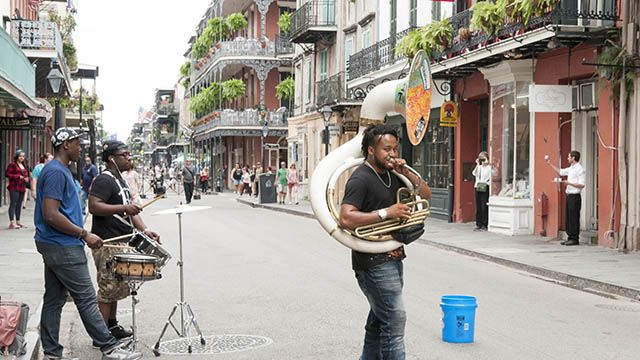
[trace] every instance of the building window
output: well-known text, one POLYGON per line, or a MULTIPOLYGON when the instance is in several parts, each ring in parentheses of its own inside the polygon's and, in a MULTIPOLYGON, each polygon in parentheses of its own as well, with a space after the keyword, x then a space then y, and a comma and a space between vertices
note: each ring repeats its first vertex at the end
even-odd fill
POLYGON ((310 103, 311 97, 312 80, 311 71, 311 59, 306 59, 304 67, 304 103, 306 104, 310 103))
POLYGON ((354 39, 352 35, 346 37, 344 50, 345 52, 345 72, 349 73, 348 72, 349 68, 349 60, 350 56, 354 53, 354 39))
POLYGON ((362 39, 362 49, 366 49, 367 48, 371 45, 370 32, 370 26, 367 26, 364 30, 363 28, 362 39))
POLYGON ((392 37, 396 34, 397 30, 397 0, 391 0, 390 3, 391 8, 390 21, 390 31, 389 36, 392 37))
POLYGON ((426 133, 420 145, 413 150, 412 155, 412 167, 422 174, 423 177, 431 188, 448 188, 449 168, 449 160, 450 152, 448 144, 449 128, 439 126, 439 120, 440 108, 431 109, 429 122, 426 133))
POLYGON ((529 152, 530 148, 530 114, 528 106, 528 89, 531 82, 520 81, 492 86, 491 160, 495 170, 492 180, 492 194, 505 197, 520 198, 530 198, 529 152))
POLYGON ((319 79, 320 81, 324 80, 328 78, 328 51, 329 50, 325 49, 320 51, 319 56, 319 79))
MULTIPOLYGON (((410 16, 409 23, 410 21, 410 27, 416 27, 417 25, 417 0, 410 0, 410 8, 409 12, 410 16)), ((391 34, 394 35, 396 34, 391 34)))
POLYGON ((432 2, 432 17, 433 21, 440 21, 442 17, 441 11, 442 13, 441 4, 440 2, 433 1, 435 2, 432 2))

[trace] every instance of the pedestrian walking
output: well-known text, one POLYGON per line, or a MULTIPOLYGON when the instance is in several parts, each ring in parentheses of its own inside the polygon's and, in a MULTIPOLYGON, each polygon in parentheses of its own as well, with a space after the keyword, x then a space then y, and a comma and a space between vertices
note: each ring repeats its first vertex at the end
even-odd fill
POLYGON ((202 194, 207 192, 209 173, 209 169, 208 166, 204 166, 200 172, 200 182, 202 194))
POLYGON ((236 163, 234 168, 231 171, 231 177, 233 181, 234 189, 235 194, 242 194, 240 193, 240 189, 242 182, 242 176, 243 172, 241 167, 239 163, 236 163))
POLYGON ((486 231, 488 228, 488 205, 493 168, 488 159, 488 153, 482 150, 479 154, 476 160, 476 165, 472 173, 475 178, 475 184, 476 216, 476 227, 473 231, 486 231))
POLYGON ((551 164, 549 157, 545 156, 545 161, 562 177, 567 177, 567 180, 560 180, 560 182, 566 185, 566 196, 565 225, 567 237, 566 241, 561 242, 562 245, 571 246, 579 245, 580 225, 581 197, 581 192, 586 183, 586 172, 579 162, 581 155, 579 151, 573 150, 566 156, 570 166, 566 168, 559 168, 551 164))
POLYGON ((277 180, 278 204, 285 204, 285 200, 287 192, 287 171, 286 164, 284 161, 280 163, 280 168, 278 169, 276 174, 277 180))
POLYGON ((37 180, 41 171, 47 163, 53 160, 53 155, 48 152, 40 156, 39 162, 34 168, 31 175, 32 183, 31 187, 32 197, 35 201, 37 194, 37 180))
POLYGON ((132 199, 132 203, 138 205, 142 205, 141 191, 140 191, 142 184, 141 178, 139 174, 135 169, 135 165, 132 157, 128 169, 122 172, 122 176, 125 180, 130 190, 132 199))
MULTIPOLYGON (((107 164, 107 169, 94 180, 90 190, 89 203, 89 210, 93 217, 92 232, 104 239, 129 234, 134 230, 140 231, 158 242, 158 235, 147 228, 139 214, 143 210, 140 205, 133 204, 130 189, 122 173, 129 170, 131 165, 131 156, 127 145, 119 141, 106 141, 103 146, 102 161, 107 164)), ((109 262, 115 254, 123 252, 122 248, 102 248, 92 250, 97 273, 98 292, 97 299, 100 312, 112 335, 118 339, 124 339, 132 336, 132 332, 118 324, 117 315, 118 302, 129 296, 130 290, 128 283, 123 281, 118 281, 109 267, 109 262)), ((123 239, 119 245, 125 246, 129 239, 123 239)))
POLYGON ((298 199, 298 187, 299 181, 298 174, 295 163, 291 163, 288 170, 287 175, 287 181, 289 196, 289 204, 295 203, 297 205, 299 204, 298 199))
MULTIPOLYGON (((395 129, 387 125, 372 125, 365 130, 362 145, 362 151, 366 162, 357 168, 347 182, 339 216, 341 226, 350 230, 360 226, 373 224, 385 219, 410 219, 410 209, 408 205, 396 202, 396 194, 403 182, 391 170, 402 174, 412 182, 422 184, 418 190, 421 197, 430 200, 431 192, 428 186, 404 166, 406 161, 398 157, 398 136, 395 129)), ((401 360, 405 359, 404 335, 406 316, 402 298, 403 278, 403 267, 402 260, 406 257, 403 245, 389 252, 374 254, 364 253, 352 250, 352 266, 360 288, 369 302, 370 309, 365 328, 364 345, 360 359, 388 359, 401 360)))
POLYGON ((28 171, 24 163, 25 159, 25 152, 19 148, 15 153, 13 162, 9 163, 5 171, 5 176, 8 180, 8 184, 7 189, 9 193, 9 200, 10 198, 8 213, 10 222, 8 228, 11 229, 17 229, 25 227, 21 222, 21 211, 26 189, 27 191, 26 184, 30 182, 28 171))
POLYGON ((252 185, 252 193, 254 197, 257 197, 259 193, 259 180, 260 176, 263 172, 263 168, 260 162, 259 161, 255 167, 255 172, 254 181, 252 185))
POLYGON ((45 290, 40 322, 40 336, 45 360, 63 359, 63 347, 59 342, 60 321, 62 309, 66 302, 67 294, 71 295, 87 332, 96 346, 100 348, 103 360, 134 360, 142 357, 141 353, 128 351, 110 333, 98 310, 96 294, 91 281, 84 248, 85 243, 91 248, 99 248, 104 244, 99 236, 84 229, 82 211, 71 173, 68 167, 71 160, 78 160, 80 156, 80 135, 71 128, 59 128, 51 139, 55 152, 55 158, 43 168, 39 175, 34 220, 36 226, 35 239, 36 248, 43 258, 45 290))
POLYGON ((248 165, 245 165, 244 170, 243 168, 242 182, 241 197, 245 193, 249 194, 250 197, 251 195, 251 171, 248 165))
POLYGON ((89 193, 89 190, 94 178, 98 176, 98 170, 96 166, 92 162, 90 157, 86 156, 84 160, 85 163, 82 169, 81 185, 81 189, 80 193, 82 198, 80 198, 82 207, 83 215, 86 215, 86 210, 89 193))
POLYGON ((183 187, 185 192, 186 204, 190 204, 193 195, 195 178, 196 171, 192 164, 191 160, 187 160, 185 165, 182 170, 182 175, 183 187))

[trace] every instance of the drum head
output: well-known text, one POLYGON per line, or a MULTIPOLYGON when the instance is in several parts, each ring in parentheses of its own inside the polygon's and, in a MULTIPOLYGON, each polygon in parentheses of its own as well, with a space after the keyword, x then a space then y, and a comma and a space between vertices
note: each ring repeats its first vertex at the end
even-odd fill
POLYGON ((158 262, 158 257, 152 255, 138 254, 123 253, 121 254, 114 254, 113 259, 117 262, 123 262, 144 263, 154 263, 158 262))

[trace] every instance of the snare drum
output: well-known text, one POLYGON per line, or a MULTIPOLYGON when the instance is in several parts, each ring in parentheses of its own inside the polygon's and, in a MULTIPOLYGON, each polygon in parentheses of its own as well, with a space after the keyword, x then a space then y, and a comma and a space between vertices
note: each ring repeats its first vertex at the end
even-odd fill
POLYGON ((156 257, 151 255, 127 253, 123 253, 119 254, 115 254, 110 261, 110 266, 115 277, 121 281, 147 281, 159 279, 161 276, 158 266, 159 259, 156 257))
POLYGON ((154 256, 158 258, 158 266, 159 270, 163 268, 172 256, 155 241, 143 233, 139 231, 129 242, 129 246, 135 247, 135 250, 143 254, 150 255, 154 256))

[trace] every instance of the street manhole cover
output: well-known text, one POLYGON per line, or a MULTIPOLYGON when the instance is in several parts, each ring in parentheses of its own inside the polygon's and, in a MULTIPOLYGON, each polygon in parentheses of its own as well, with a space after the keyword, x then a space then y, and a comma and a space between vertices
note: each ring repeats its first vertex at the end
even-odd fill
POLYGON ((599 308, 617 311, 632 312, 640 312, 640 306, 624 305, 601 304, 600 304, 596 304, 595 306, 599 308))
MULTIPOLYGON (((272 341, 270 338, 252 335, 215 335, 204 337, 205 345, 202 345, 198 337, 192 337, 192 354, 214 354, 238 352, 257 348, 270 345, 272 341)), ((188 354, 188 344, 187 339, 181 338, 160 343, 159 352, 167 355, 188 354)))

